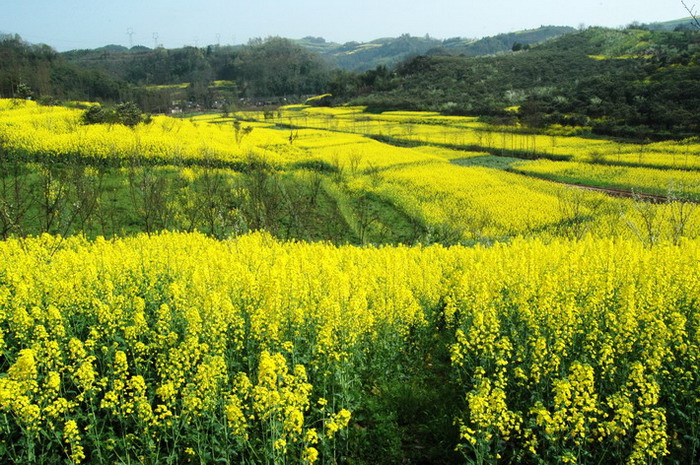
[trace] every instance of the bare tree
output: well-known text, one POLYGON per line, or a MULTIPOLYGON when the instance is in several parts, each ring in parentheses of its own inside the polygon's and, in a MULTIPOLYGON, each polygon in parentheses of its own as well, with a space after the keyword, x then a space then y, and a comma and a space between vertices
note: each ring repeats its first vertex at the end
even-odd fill
POLYGON ((0 237, 6 239, 13 234, 24 235, 24 229, 25 219, 30 210, 32 203, 32 187, 29 181, 29 171, 22 165, 18 163, 0 163, 0 237))
POLYGON ((254 128, 250 126, 242 127, 242 126, 240 121, 236 120, 233 124, 236 142, 239 147, 244 137, 251 133, 254 128))
POLYGON ((69 175, 69 181, 72 185, 74 198, 73 208, 74 220, 80 221, 79 227, 81 231, 85 231, 92 217, 100 205, 102 196, 104 192, 104 172, 92 167, 73 166, 69 175))
POLYGON ((68 193, 67 184, 61 175, 59 170, 50 165, 48 166, 42 166, 39 171, 39 187, 37 195, 42 217, 42 232, 53 233, 57 233, 62 219, 62 214, 65 213, 65 206, 68 200, 68 193))
POLYGON ((163 172, 160 171, 152 166, 146 165, 139 167, 135 165, 131 165, 128 169, 128 178, 130 194, 133 207, 141 218, 147 234, 149 235, 159 229, 163 229, 167 228, 168 220, 170 216, 167 191, 167 182, 163 172))
POLYGON ((688 225, 698 206, 699 205, 682 198, 680 194, 683 190, 683 185, 679 186, 669 186, 667 197, 668 212, 672 238, 674 243, 678 244, 682 238, 686 235, 688 225))

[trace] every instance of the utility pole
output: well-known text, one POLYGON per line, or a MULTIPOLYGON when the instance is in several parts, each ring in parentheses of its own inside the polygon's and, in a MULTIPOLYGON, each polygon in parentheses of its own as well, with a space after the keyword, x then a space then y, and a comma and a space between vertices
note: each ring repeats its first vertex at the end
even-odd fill
POLYGON ((132 48, 133 46, 133 38, 134 32, 132 28, 130 26, 127 30, 127 34, 129 37, 129 47, 132 48))
POLYGON ((159 36, 157 32, 154 32, 153 35, 154 45, 154 49, 158 48, 158 42, 159 36))

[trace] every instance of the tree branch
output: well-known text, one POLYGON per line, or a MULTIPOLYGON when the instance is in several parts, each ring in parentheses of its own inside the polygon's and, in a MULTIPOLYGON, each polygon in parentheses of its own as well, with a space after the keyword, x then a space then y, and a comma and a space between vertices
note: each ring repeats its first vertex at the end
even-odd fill
POLYGON ((691 22, 696 28, 700 29, 700 20, 696 15, 696 14, 693 10, 694 6, 693 4, 693 7, 688 7, 684 0, 680 0, 685 9, 687 10, 691 17, 691 22))

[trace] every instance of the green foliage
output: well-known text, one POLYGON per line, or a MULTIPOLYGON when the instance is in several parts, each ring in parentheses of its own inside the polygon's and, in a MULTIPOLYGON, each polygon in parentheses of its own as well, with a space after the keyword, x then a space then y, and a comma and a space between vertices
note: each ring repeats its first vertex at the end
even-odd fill
POLYGON ((115 108, 106 108, 100 105, 94 105, 85 110, 82 116, 82 120, 84 124, 97 124, 104 123, 121 124, 132 128, 141 122, 150 123, 150 116, 144 116, 138 106, 132 102, 119 103, 115 108))
POLYGON ((115 114, 118 122, 126 126, 133 127, 145 120, 144 119, 139 108, 132 102, 126 102, 116 106, 115 110, 115 114))
POLYGON ((16 87, 15 91, 15 95, 17 98, 24 99, 30 99, 33 95, 33 93, 30 87, 26 84, 22 82, 20 82, 16 87))
POLYGON ((82 116, 82 120, 84 124, 98 124, 107 122, 107 114, 104 109, 101 105, 95 105, 90 107, 84 112, 82 116))

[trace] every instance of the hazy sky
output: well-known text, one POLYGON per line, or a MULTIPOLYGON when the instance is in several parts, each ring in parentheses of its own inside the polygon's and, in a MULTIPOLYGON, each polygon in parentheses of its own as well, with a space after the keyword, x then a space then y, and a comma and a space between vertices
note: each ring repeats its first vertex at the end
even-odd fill
MULTIPOLYGON (((390 0, 111 0, 0 0, 0 32, 17 33, 30 42, 48 44, 61 51, 79 48, 92 48, 112 43, 130 45, 128 31, 132 31, 132 43, 154 47, 154 34, 158 35, 158 43, 168 48, 190 45, 245 43, 249 38, 276 35, 292 38, 319 36, 334 42, 364 41, 407 33, 420 36, 427 34, 440 39, 460 36, 475 38, 545 25, 598 25, 616 27, 636 21, 643 22, 664 21, 688 16, 680 0, 433 0, 426 1, 390 0)), ((686 4, 693 5, 696 0, 688 0, 686 4)))

